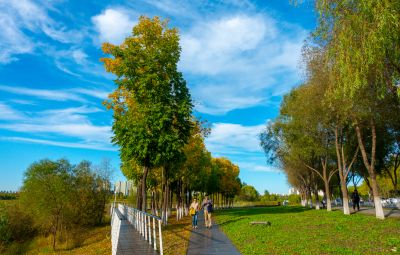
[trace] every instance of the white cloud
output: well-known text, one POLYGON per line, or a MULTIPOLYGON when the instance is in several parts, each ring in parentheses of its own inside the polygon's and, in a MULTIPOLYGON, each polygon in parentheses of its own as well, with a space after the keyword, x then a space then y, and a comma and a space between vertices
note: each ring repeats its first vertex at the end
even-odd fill
POLYGON ((122 43, 123 39, 131 33, 132 29, 136 22, 132 20, 126 13, 120 10, 109 8, 102 13, 96 16, 92 17, 92 21, 94 24, 96 29, 99 34, 99 40, 102 44, 102 42, 109 42, 114 44, 118 44, 122 43))
MULTIPOLYGON (((206 22, 200 22, 193 27, 188 33, 183 33, 181 41, 182 49, 182 56, 180 65, 184 71, 197 74, 215 75, 221 73, 233 71, 231 67, 236 65, 235 61, 240 60, 241 54, 255 49, 265 37, 272 38, 276 37, 276 31, 274 21, 260 15, 252 16, 239 15, 206 22)), ((242 68, 237 66, 235 69, 242 68)))
POLYGON ((245 126, 239 124, 225 123, 216 123, 212 125, 212 130, 210 136, 206 138, 207 148, 213 153, 224 155, 239 153, 246 154, 244 153, 262 152, 259 142, 258 134, 265 128, 265 125, 245 126))
POLYGON ((0 102, 0 120, 20 120, 25 118, 24 114, 20 113, 19 111, 15 110, 4 103, 0 102))
POLYGON ((282 170, 278 168, 273 166, 261 165, 251 162, 239 162, 236 164, 238 164, 241 170, 251 171, 256 172, 273 172, 277 173, 282 172, 282 170))
POLYGON ((263 104, 270 101, 271 96, 280 95, 286 92, 299 83, 300 77, 297 70, 298 62, 300 58, 302 45, 307 33, 304 29, 285 23, 281 23, 265 14, 246 15, 240 14, 227 16, 209 21, 199 21, 190 29, 182 33, 182 57, 179 65, 188 78, 194 98, 197 103, 196 110, 200 112, 216 115, 226 113, 235 109, 241 109, 263 104))

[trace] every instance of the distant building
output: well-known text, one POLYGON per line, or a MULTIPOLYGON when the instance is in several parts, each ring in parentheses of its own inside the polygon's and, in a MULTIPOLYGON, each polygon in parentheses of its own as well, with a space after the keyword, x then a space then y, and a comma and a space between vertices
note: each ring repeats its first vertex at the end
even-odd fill
POLYGON ((300 193, 297 189, 292 187, 292 188, 289 189, 288 194, 290 195, 295 194, 296 195, 300 195, 300 193))
POLYGON ((119 181, 115 182, 114 187, 114 192, 118 193, 122 193, 125 196, 129 196, 134 188, 133 181, 129 180, 130 181, 119 181))

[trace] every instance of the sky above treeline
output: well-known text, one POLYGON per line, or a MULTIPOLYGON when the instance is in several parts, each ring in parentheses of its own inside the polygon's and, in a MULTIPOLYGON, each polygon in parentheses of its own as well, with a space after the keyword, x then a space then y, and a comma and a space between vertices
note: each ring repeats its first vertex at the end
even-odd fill
POLYGON ((22 184, 24 172, 31 163, 46 158, 54 160, 65 157, 75 164, 84 159, 89 160, 95 165, 108 158, 115 169, 113 180, 125 180, 119 169, 118 148, 111 143, 112 113, 105 109, 102 102, 115 87, 113 82, 114 76, 106 72, 99 60, 103 55, 101 49, 102 42, 119 44, 130 34, 140 15, 157 16, 169 20, 169 27, 179 28, 182 51, 179 68, 187 82, 195 105, 195 116, 208 121, 213 131, 205 142, 214 157, 225 156, 240 167, 240 177, 243 181, 256 187, 259 192, 287 193, 289 188, 285 175, 277 167, 268 165, 259 143, 258 136, 268 122, 277 116, 283 95, 299 84, 303 78, 301 66, 301 49, 304 41, 315 26, 316 18, 312 1, 305 1, 276 0, 248 1, 244 0, 218 1, 141 0, 131 1, 64 0, 48 1, 20 0, 0 0, 0 190, 18 190, 22 184))

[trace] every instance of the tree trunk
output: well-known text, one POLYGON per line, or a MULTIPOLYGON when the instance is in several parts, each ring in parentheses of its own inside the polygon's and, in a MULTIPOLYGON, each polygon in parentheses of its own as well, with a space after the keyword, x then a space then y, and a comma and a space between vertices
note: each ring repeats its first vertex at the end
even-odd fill
POLYGON ((142 186, 142 182, 141 179, 138 183, 136 195, 136 208, 139 210, 141 210, 142 206, 142 191, 141 184, 142 186))
POLYGON ((367 169, 371 179, 371 186, 373 195, 376 214, 376 218, 384 219, 385 217, 382 206, 377 183, 376 178, 375 166, 376 148, 376 128, 372 119, 371 121, 372 143, 370 162, 369 162, 368 158, 363 141, 360 127, 357 123, 356 127, 356 131, 358 142, 361 152, 364 164, 367 169))
MULTIPOLYGON (((349 205, 348 203, 348 199, 347 180, 346 182, 347 177, 345 173, 344 174, 345 169, 343 168, 346 167, 342 164, 343 160, 340 153, 339 135, 339 129, 337 126, 335 129, 335 146, 337 157, 337 163, 339 171, 340 183, 341 190, 342 194, 342 197, 343 211, 345 215, 350 215, 349 205)), ((342 149, 343 151, 343 146, 342 149)))
POLYGON ((147 166, 143 166, 143 173, 141 187, 142 198, 141 209, 144 212, 146 212, 147 208, 147 198, 146 185, 146 181, 149 168, 147 166))
POLYGON ((326 201, 327 211, 331 211, 332 210, 331 207, 331 198, 330 200, 331 196, 330 193, 329 184, 328 182, 324 182, 325 186, 325 191, 326 201))
POLYGON ((310 209, 311 208, 313 207, 312 203, 312 199, 311 190, 308 186, 306 194, 307 197, 306 200, 310 209))
POLYGON ((322 161, 323 173, 323 178, 325 190, 325 194, 326 200, 327 211, 331 211, 331 201, 330 196, 331 198, 330 192, 329 181, 330 181, 327 175, 327 159, 322 161))
POLYGON ((320 205, 319 201, 318 188, 316 184, 315 186, 314 194, 315 198, 315 208, 316 210, 320 210, 320 205))
POLYGON ((162 200, 161 202, 162 206, 162 210, 161 214, 162 220, 165 225, 167 224, 167 191, 168 193, 167 186, 167 171, 166 167, 163 167, 162 174, 163 189, 162 192, 162 200))

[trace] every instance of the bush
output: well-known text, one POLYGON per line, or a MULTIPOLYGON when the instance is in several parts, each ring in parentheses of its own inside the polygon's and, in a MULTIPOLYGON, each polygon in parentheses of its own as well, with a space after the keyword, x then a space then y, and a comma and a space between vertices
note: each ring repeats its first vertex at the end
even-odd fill
POLYGON ((300 204, 301 200, 301 199, 300 195, 294 194, 292 194, 288 196, 288 200, 290 205, 296 205, 300 204))
POLYGON ((14 241, 19 242, 23 242, 28 240, 32 238, 35 234, 36 230, 33 226, 33 222, 32 218, 26 211, 21 208, 19 204, 16 204, 12 204, 2 205, 0 208, 0 241, 3 245, 14 241))

